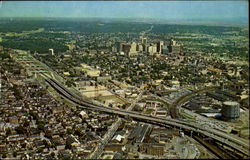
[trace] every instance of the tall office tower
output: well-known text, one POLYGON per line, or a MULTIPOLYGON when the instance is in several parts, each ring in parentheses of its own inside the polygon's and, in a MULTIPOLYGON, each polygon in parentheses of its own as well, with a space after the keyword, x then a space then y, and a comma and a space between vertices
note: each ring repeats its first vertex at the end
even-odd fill
POLYGON ((156 53, 157 51, 157 46, 155 45, 153 45, 153 52, 156 53))
POLYGON ((131 45, 129 53, 129 56, 132 56, 137 54, 137 45, 134 41, 131 45))
POLYGON ((130 44, 122 44, 122 51, 127 54, 129 53, 131 46, 130 44))
POLYGON ((163 48, 164 44, 164 42, 163 41, 159 41, 157 44, 157 51, 158 53, 162 53, 163 48))
POLYGON ((114 46, 111 48, 112 52, 118 52, 116 47, 114 46))
POLYGON ((168 54, 169 52, 168 46, 166 45, 165 44, 162 48, 162 54, 168 54))
POLYGON ((150 45, 146 44, 141 45, 143 46, 143 50, 144 52, 148 52, 148 48, 149 46, 150 45))
POLYGON ((53 57, 54 54, 54 50, 53 49, 49 49, 49 51, 53 57))
POLYGON ((142 52, 143 50, 143 45, 142 44, 138 44, 137 46, 137 48, 138 46, 137 51, 142 52))
POLYGON ((132 42, 131 46, 130 51, 135 52, 136 52, 137 44, 134 42, 132 42))
POLYGON ((117 51, 117 52, 121 52, 122 50, 122 43, 120 42, 115 42, 115 45, 114 45, 117 51))
POLYGON ((181 45, 176 42, 176 41, 171 38, 169 46, 168 46, 170 54, 171 53, 180 53, 181 51, 181 45))
POLYGON ((147 38, 142 38, 142 44, 146 45, 147 43, 147 38))
POLYGON ((152 55, 157 52, 157 46, 153 45, 152 45, 148 47, 148 52, 151 56, 152 55))
POLYGON ((178 43, 174 40, 172 39, 174 38, 171 38, 170 43, 170 45, 174 46, 178 43))

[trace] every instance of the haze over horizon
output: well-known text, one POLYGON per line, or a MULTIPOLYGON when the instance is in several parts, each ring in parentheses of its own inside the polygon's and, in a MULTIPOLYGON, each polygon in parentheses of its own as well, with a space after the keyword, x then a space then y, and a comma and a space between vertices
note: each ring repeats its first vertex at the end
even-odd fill
POLYGON ((9 17, 20 17, 47 18, 104 18, 127 19, 135 19, 154 20, 160 22, 163 20, 176 23, 197 23, 203 22, 204 23, 212 23, 216 24, 217 22, 221 23, 238 24, 248 24, 248 1, 241 1, 111 1, 60 1, 5 1, 0 4, 0 18, 9 17))

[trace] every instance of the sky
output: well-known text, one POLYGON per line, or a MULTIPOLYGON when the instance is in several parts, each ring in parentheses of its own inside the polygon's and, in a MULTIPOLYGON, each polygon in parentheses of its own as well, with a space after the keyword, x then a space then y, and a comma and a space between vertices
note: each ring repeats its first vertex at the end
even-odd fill
POLYGON ((248 1, 240 0, 242 1, 236 1, 1 1, 0 6, 0 17, 75 17, 92 18, 96 17, 101 18, 141 18, 164 19, 220 19, 241 18, 248 19, 248 1))

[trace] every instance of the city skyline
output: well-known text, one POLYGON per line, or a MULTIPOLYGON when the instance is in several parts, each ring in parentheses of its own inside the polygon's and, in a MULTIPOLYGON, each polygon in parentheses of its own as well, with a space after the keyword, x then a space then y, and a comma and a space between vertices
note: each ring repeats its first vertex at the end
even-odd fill
POLYGON ((235 1, 203 1, 199 0, 187 1, 108 1, 22 1, 0 1, 0 148, 0 159, 160 159, 245 159, 250 156, 249 147, 249 41, 248 2, 243 0, 235 1))

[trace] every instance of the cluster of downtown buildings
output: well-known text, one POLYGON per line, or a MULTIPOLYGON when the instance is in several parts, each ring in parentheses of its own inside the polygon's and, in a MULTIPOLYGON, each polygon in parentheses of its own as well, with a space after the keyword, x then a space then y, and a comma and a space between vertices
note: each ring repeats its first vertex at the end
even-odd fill
POLYGON ((125 55, 131 56, 135 56, 139 54, 140 53, 148 53, 149 55, 162 54, 169 54, 178 53, 182 53, 182 45, 178 43, 174 40, 171 38, 170 42, 158 41, 160 42, 154 43, 148 43, 147 38, 143 37, 140 37, 141 41, 140 43, 133 42, 129 43, 121 42, 116 42, 112 49, 113 52, 118 52, 122 55, 127 54, 125 55))
MULTIPOLYGON (((223 87, 223 92, 210 92, 196 96, 181 106, 184 115, 198 117, 199 123, 207 125, 215 125, 224 131, 231 127, 227 121, 236 120, 244 121, 243 113, 247 113, 234 103, 224 106, 224 101, 233 99, 241 103, 241 108, 249 108, 249 103, 247 102, 249 91, 246 79, 246 65, 242 64, 238 65, 223 59, 219 59, 211 54, 199 52, 183 52, 183 45, 171 38, 169 41, 163 38, 147 38, 143 37, 125 40, 125 34, 120 35, 110 34, 93 34, 81 36, 77 33, 69 32, 69 40, 79 39, 80 48, 75 41, 67 52, 60 53, 54 48, 48 49, 50 53, 33 53, 34 57, 46 64, 70 83, 65 83, 70 89, 73 83, 82 95, 102 103, 111 108, 126 109, 129 103, 125 100, 132 101, 138 97, 143 89, 148 90, 153 97, 160 98, 172 103, 182 96, 189 93, 194 89, 231 84, 233 88, 223 87), (219 121, 219 125, 211 120, 221 110, 226 122, 219 121), (210 117, 209 121, 205 122, 206 118, 198 116, 201 112, 210 117)), ((27 76, 24 71, 34 69, 37 73, 41 71, 40 66, 32 67, 29 59, 24 60, 28 65, 22 68, 9 58, 0 60, 1 65, 12 69, 5 68, 0 72, 4 74, 1 87, 4 99, 1 112, 4 116, 0 117, 0 158, 10 158, 14 159, 25 158, 43 158, 48 159, 65 157, 78 159, 88 158, 94 153, 99 153, 97 147, 103 144, 103 151, 96 157, 117 159, 134 158, 185 158, 183 147, 189 150, 193 158, 200 157, 200 152, 207 153, 199 145, 195 145, 183 133, 176 130, 133 121, 125 118, 122 123, 113 128, 116 123, 117 116, 96 112, 81 109, 74 105, 70 105, 63 99, 53 97, 50 89, 40 86, 36 78, 27 76), (16 89, 11 85, 16 84, 16 89), (107 134, 109 138, 105 139, 107 134)), ((143 101, 138 101, 134 110, 154 117, 169 118, 169 110, 160 102, 152 101, 148 95, 142 95, 143 101)), ((244 127, 231 130, 243 137, 247 137, 249 134, 244 127)), ((11 50, 0 48, 1 57, 4 53, 16 54, 11 50)), ((203 157, 211 157, 207 155, 203 157)))

